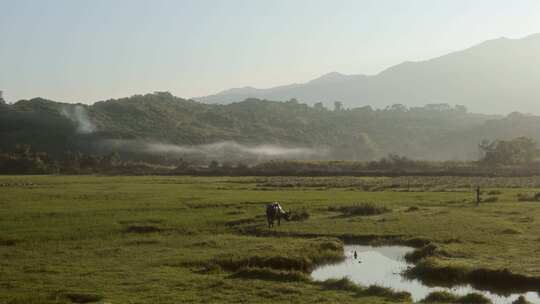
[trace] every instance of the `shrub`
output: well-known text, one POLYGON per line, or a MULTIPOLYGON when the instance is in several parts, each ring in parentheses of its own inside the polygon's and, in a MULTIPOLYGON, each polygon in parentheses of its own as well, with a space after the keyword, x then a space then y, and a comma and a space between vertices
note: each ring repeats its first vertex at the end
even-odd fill
POLYGON ((502 193, 501 191, 497 190, 494 190, 490 191, 486 194, 491 195, 501 195, 502 193))

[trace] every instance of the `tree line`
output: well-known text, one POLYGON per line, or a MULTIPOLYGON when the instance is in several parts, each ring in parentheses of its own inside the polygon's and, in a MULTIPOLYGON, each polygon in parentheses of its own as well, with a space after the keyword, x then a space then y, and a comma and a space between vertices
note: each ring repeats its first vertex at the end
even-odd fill
POLYGON ((380 176, 387 175, 534 175, 540 174, 540 150, 536 141, 526 137, 520 137, 509 140, 482 141, 479 145, 479 159, 475 161, 430 161, 416 160, 394 153, 375 161, 314 161, 282 160, 264 161, 256 163, 230 162, 213 160, 207 163, 195 162, 179 158, 151 156, 140 158, 122 158, 118 153, 94 154, 67 151, 60 157, 43 152, 34 151, 30 145, 18 145, 9 152, 0 152, 0 174, 103 174, 136 175, 143 174, 176 175, 286 175, 311 176, 336 175, 380 176))

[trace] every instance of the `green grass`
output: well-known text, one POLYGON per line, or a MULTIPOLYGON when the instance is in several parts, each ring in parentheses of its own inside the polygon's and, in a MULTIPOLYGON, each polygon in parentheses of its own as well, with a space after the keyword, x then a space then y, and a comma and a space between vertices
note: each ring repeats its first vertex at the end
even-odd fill
POLYGON ((266 303, 284 302, 305 303, 387 303, 405 300, 404 294, 364 287, 353 290, 334 288, 309 280, 309 271, 318 264, 336 261, 342 258, 341 239, 363 242, 389 242, 414 244, 419 247, 430 243, 417 260, 426 272, 442 269, 455 271, 456 275, 505 278, 510 275, 517 280, 540 277, 540 204, 536 202, 517 202, 518 193, 539 193, 540 178, 507 178, 481 179, 485 192, 499 193, 497 201, 475 207, 472 183, 481 181, 475 178, 348 178, 180 177, 29 176, 0 176, 0 303, 68 303, 82 299, 92 299, 109 303, 201 303, 230 302, 266 303), (308 215, 297 221, 284 222, 273 230, 266 228, 264 213, 265 203, 279 201, 285 209, 308 215), (392 211, 363 216, 344 216, 343 210, 360 202, 369 202, 378 209, 392 211))

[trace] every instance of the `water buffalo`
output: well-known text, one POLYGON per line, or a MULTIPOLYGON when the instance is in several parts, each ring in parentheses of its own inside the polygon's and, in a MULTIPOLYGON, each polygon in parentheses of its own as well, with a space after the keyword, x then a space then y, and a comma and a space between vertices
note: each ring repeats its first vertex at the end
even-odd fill
POLYGON ((289 219, 289 214, 286 212, 284 210, 278 202, 274 202, 272 203, 267 205, 266 208, 266 214, 268 223, 268 227, 271 228, 274 226, 274 221, 278 220, 277 221, 279 227, 281 219, 282 218, 288 221, 289 219))

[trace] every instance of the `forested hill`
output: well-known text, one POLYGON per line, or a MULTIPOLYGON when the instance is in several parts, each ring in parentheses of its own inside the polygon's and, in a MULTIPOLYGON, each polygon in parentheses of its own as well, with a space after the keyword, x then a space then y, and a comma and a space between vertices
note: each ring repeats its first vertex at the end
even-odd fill
POLYGON ((540 117, 517 114, 502 117, 468 113, 465 108, 459 106, 435 105, 412 108, 396 105, 384 110, 373 110, 369 107, 350 109, 327 109, 319 105, 312 107, 293 100, 286 102, 277 102, 252 99, 226 105, 211 105, 175 97, 168 93, 154 93, 98 102, 90 106, 60 103, 39 98, 20 101, 12 105, 0 105, 0 149, 8 151, 21 144, 31 145, 35 150, 58 155, 67 151, 78 151, 86 153, 107 153, 112 151, 134 154, 150 154, 171 153, 179 156, 212 153, 211 157, 232 158, 247 154, 260 154, 267 158, 289 157, 294 158, 366 160, 375 159, 393 153, 417 159, 438 160, 461 160, 478 158, 478 142, 484 139, 506 139, 518 136, 527 136, 540 140, 540 117))

